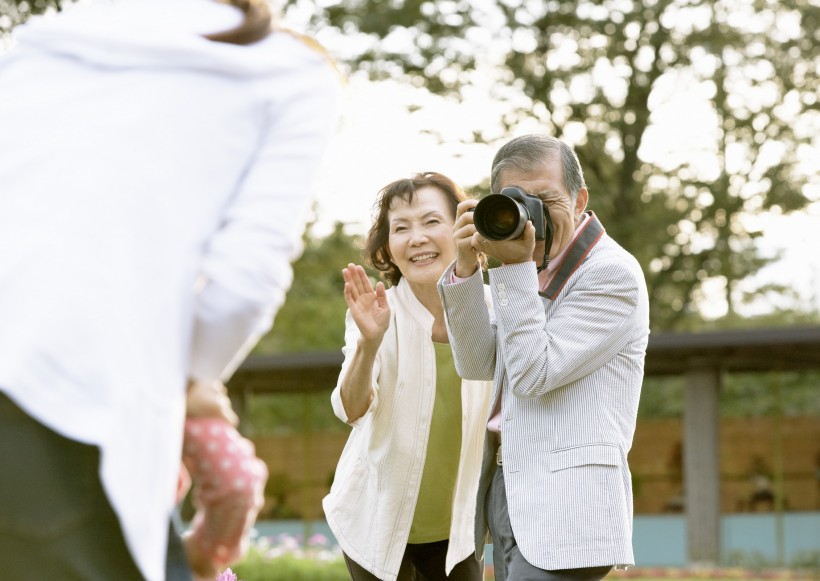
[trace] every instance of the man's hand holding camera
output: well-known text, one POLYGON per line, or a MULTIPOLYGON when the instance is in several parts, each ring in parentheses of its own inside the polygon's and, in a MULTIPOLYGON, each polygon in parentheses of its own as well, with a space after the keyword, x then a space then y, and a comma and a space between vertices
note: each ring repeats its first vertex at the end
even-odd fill
POLYGON ((532 224, 528 222, 525 227, 523 235, 519 239, 501 241, 486 239, 476 230, 473 219, 473 210, 476 204, 476 200, 466 200, 457 206, 457 217, 454 227, 454 235, 457 251, 455 274, 460 278, 467 278, 473 275, 479 267, 481 253, 493 256, 505 264, 510 264, 530 261, 534 260, 532 249, 536 247, 535 230, 532 224))
POLYGON ((504 264, 515 264, 533 261, 538 261, 538 257, 543 256, 543 241, 536 241, 535 228, 531 222, 527 221, 522 234, 519 238, 508 240, 490 240, 483 238, 477 231, 475 236, 480 240, 479 244, 485 253, 496 258, 504 264))

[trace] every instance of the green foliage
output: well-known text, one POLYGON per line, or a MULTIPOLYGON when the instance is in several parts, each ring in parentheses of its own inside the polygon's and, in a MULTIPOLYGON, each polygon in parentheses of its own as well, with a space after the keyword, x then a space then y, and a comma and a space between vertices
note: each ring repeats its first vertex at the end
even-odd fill
POLYGON ((820 400, 817 396, 820 385, 820 372, 790 372, 786 373, 756 373, 732 374, 726 377, 725 386, 720 396, 721 414, 725 417, 759 417, 777 415, 792 416, 820 416, 820 400))
MULTIPOLYGON (((270 354, 294 352, 340 351, 344 343, 344 319, 347 306, 343 294, 344 284, 340 270, 351 262, 362 263, 362 242, 359 236, 345 234, 342 223, 337 223, 332 233, 324 238, 314 238, 310 227, 304 234, 304 251, 299 260, 294 263, 294 280, 285 302, 277 315, 272 331, 262 338, 254 351, 258 354, 270 354)), ((249 433, 287 433, 317 430, 342 430, 349 429, 332 414, 329 400, 330 390, 333 386, 329 384, 327 393, 264 395, 250 395, 243 413, 243 428, 249 433)))
POLYGON ((299 394, 253 394, 248 397, 247 406, 243 412, 243 431, 249 434, 269 434, 302 433, 321 431, 347 431, 351 429, 334 415, 330 402, 330 390, 334 386, 330 385, 327 392, 299 394))
POLYGON ((746 299, 750 302, 758 300, 768 303, 771 311, 763 314, 751 316, 744 316, 734 312, 712 320, 705 320, 695 317, 686 318, 677 325, 676 331, 685 332, 702 332, 728 330, 807 326, 820 324, 820 314, 812 305, 808 304, 797 296, 793 289, 779 285, 763 285, 754 293, 747 293, 746 299), (793 306, 787 308, 776 305, 789 297, 792 301, 793 306))
MULTIPOLYGON (((762 571, 768 569, 775 569, 783 566, 775 559, 768 558, 759 551, 750 551, 736 550, 731 552, 726 558, 726 566, 733 567, 738 567, 753 571, 762 571)), ((814 551, 799 551, 793 555, 788 566, 794 570, 802 570, 816 573, 820 572, 820 551, 816 550, 814 551)))
POLYGON ((349 576, 343 558, 339 556, 329 560, 318 560, 314 558, 307 558, 291 554, 286 554, 273 558, 269 558, 260 550, 252 548, 246 559, 232 568, 240 581, 349 581, 349 576))
POLYGON ((816 177, 800 163, 800 149, 811 148, 817 116, 817 47, 812 45, 820 8, 806 0, 737 2, 733 0, 647 0, 623 3, 617 0, 456 2, 337 0, 326 9, 314 11, 313 26, 332 50, 336 41, 352 70, 368 72, 372 78, 404 76, 409 84, 458 99, 483 81, 496 103, 509 103, 509 111, 499 119, 477 119, 472 139, 495 144, 515 132, 535 126, 575 143, 591 192, 590 207, 598 213, 614 238, 637 256, 647 275, 651 296, 651 321, 655 330, 684 329, 700 318, 697 306, 705 281, 722 282, 730 316, 745 301, 771 289, 758 289, 750 278, 771 259, 760 256, 756 247, 760 233, 746 218, 767 210, 788 213, 807 206, 805 185, 816 177), (659 114, 695 122, 710 119, 698 135, 660 135, 659 114), (351 56, 350 39, 362 49, 351 56))
POLYGON ((16 26, 22 23, 31 16, 37 14, 41 14, 51 10, 58 10, 63 6, 69 3, 63 0, 0 0, 0 40, 16 26))
MULTIPOLYGON (((775 295, 789 303, 789 289, 756 283, 752 276, 774 258, 760 256, 757 246, 761 227, 747 218, 768 211, 785 214, 806 208, 810 183, 818 183, 804 153, 815 148, 819 54, 815 40, 820 7, 808 0, 644 0, 632 3, 615 0, 543 1, 518 0, 431 2, 424 0, 286 0, 285 17, 309 14, 311 31, 351 70, 375 78, 403 79, 411 86, 456 99, 484 86, 494 101, 509 106, 498 118, 477 118, 469 139, 494 145, 523 130, 542 130, 575 143, 591 193, 590 207, 600 215, 610 234, 638 258, 648 278, 653 330, 698 330, 703 323, 698 306, 705 300, 704 283, 720 283, 728 309, 727 322, 735 323, 740 305, 775 295), (660 119, 666 115, 693 122, 709 120, 697 134, 667 133, 660 119)), ((342 309, 340 298, 302 282, 297 281, 274 331, 259 347, 260 352, 303 351, 338 345, 342 328, 331 323, 342 309), (335 296, 330 302, 295 300, 303 290, 310 296, 335 296), (304 326, 304 336, 289 331, 304 326)), ((0 37, 30 15, 67 4, 65 0, 0 0, 0 37)), ((773 318, 776 325, 791 324, 786 316, 773 318)), ((320 287, 330 282, 331 275, 313 282, 320 287)), ((307 261, 298 269, 312 270, 307 261)))
POLYGON ((314 238, 309 227, 304 236, 304 251, 301 257, 294 265, 294 280, 285 302, 277 315, 273 330, 261 340, 255 353, 277 353, 340 350, 344 342, 344 320, 346 305, 343 292, 344 286, 341 270, 350 262, 361 263, 361 237, 346 234, 342 223, 337 223, 332 233, 321 239, 314 238))
POLYGON ((683 377, 675 377, 645 377, 642 386, 638 412, 639 419, 653 419, 682 417, 684 402, 684 388, 683 377))
MULTIPOLYGON (((802 372, 743 373, 729 374, 724 377, 724 385, 720 395, 720 413, 722 417, 762 417, 782 414, 787 417, 804 416, 820 416, 820 399, 817 395, 820 384, 820 371, 802 372)), ((644 380, 639 408, 639 419, 682 417, 683 412, 685 377, 648 377, 644 380)))

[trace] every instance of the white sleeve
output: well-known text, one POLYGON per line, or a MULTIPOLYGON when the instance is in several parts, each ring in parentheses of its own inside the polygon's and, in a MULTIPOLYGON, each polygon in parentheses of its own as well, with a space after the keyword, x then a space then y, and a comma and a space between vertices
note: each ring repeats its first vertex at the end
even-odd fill
POLYGON ((298 79, 288 78, 288 98, 276 100, 270 107, 265 136, 225 213, 222 225, 212 237, 205 251, 201 273, 205 283, 196 300, 190 369, 191 377, 204 380, 217 379, 227 380, 264 333, 268 331, 292 281, 292 263, 301 253, 304 226, 314 198, 312 186, 317 176, 328 139, 335 128, 339 81, 329 65, 322 63, 320 69, 307 69, 298 79))

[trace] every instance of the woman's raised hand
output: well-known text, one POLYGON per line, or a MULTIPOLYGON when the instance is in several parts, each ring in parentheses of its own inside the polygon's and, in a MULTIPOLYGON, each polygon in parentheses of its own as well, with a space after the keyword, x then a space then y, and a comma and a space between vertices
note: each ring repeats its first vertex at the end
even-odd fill
POLYGON ((341 271, 345 282, 344 294, 350 312, 362 336, 362 340, 377 347, 380 343, 389 326, 390 314, 390 309, 387 301, 385 288, 382 282, 378 282, 375 291, 363 267, 355 264, 351 263, 341 271))

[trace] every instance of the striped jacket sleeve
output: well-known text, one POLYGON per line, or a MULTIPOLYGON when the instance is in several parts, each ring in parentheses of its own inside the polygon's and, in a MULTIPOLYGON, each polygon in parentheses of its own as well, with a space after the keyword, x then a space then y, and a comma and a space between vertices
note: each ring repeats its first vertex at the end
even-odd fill
POLYGON ((576 381, 596 371, 621 351, 632 336, 636 319, 640 281, 632 264, 616 259, 612 261, 588 261, 581 266, 561 294, 560 308, 551 309, 547 299, 538 294, 538 281, 534 263, 527 263, 503 266, 490 271, 490 281, 497 320, 498 343, 503 349, 509 383, 518 396, 530 398, 539 397, 552 390, 576 381))
POLYGON ((488 381, 493 379, 495 367, 495 328, 492 317, 492 312, 485 301, 484 286, 480 269, 470 278, 462 282, 450 283, 452 273, 454 268, 454 263, 443 274, 439 283, 439 290, 445 309, 448 333, 456 367, 459 374, 463 379, 488 381))

